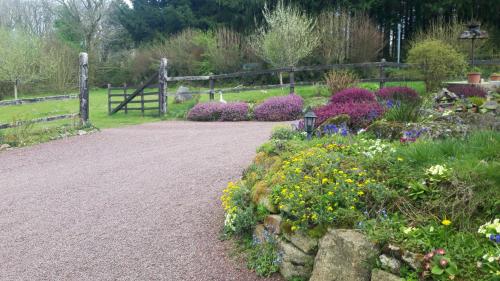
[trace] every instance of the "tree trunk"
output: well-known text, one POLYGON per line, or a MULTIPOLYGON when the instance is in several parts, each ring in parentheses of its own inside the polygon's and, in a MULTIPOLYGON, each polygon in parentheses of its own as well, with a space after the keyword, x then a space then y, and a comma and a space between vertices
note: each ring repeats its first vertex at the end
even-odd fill
POLYGON ((14 84, 14 99, 17 100, 18 98, 18 90, 17 86, 18 84, 16 79, 16 82, 14 84))
POLYGON ((283 76, 282 72, 279 72, 279 78, 281 87, 283 84, 283 76))

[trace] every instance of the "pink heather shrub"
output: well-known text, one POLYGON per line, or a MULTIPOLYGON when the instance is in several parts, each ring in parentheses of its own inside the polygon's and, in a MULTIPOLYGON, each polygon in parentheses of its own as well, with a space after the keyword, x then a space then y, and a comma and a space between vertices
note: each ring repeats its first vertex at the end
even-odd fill
POLYGON ((375 92, 375 95, 380 99, 387 101, 391 100, 392 101, 397 100, 411 102, 417 102, 421 99, 420 98, 419 94, 413 89, 409 87, 385 87, 375 92))
POLYGON ((283 96, 273 97, 266 100, 262 103, 256 106, 254 110, 254 114, 256 119, 260 121, 286 121, 299 119, 302 116, 303 100, 301 97, 295 94, 289 94, 291 95, 283 96))
POLYGON ((187 116, 188 120, 195 121, 241 121, 248 120, 248 115, 249 109, 248 104, 241 102, 227 103, 227 104, 216 102, 210 102, 206 103, 200 103, 196 105, 189 111, 187 116))
POLYGON ((317 127, 329 118, 344 114, 348 115, 350 118, 349 125, 348 123, 349 128, 354 129, 364 128, 370 124, 374 120, 381 116, 384 112, 384 108, 376 102, 364 102, 360 103, 354 102, 349 102, 345 103, 331 103, 321 107, 315 109, 314 111, 317 116, 316 123, 317 127))
POLYGON ((454 93, 459 97, 466 97, 464 98, 471 97, 486 97, 487 93, 483 88, 472 85, 449 85, 448 90, 454 93))
POLYGON ((376 102, 376 98, 374 94, 370 91, 365 89, 359 88, 349 88, 344 90, 343 90, 335 94, 331 97, 330 102, 334 104, 341 103, 349 103, 353 102, 358 103, 366 102, 370 103, 372 102, 376 102))

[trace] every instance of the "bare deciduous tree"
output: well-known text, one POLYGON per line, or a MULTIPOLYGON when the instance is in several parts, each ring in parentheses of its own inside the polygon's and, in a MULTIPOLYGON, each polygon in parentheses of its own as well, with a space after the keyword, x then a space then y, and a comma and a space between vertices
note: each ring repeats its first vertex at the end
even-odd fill
POLYGON ((109 6, 107 0, 54 0, 60 5, 57 11, 58 17, 75 33, 81 35, 83 40, 82 44, 84 49, 88 52, 92 54, 96 45, 97 41, 102 30, 102 24, 105 18, 108 7, 109 6))
POLYGON ((2 0, 0 3, 0 25, 9 29, 21 29, 33 35, 42 36, 52 31, 54 18, 51 12, 52 2, 44 2, 37 0, 2 0))
POLYGON ((328 63, 343 63, 347 61, 354 62, 363 62, 375 60, 383 47, 383 34, 378 29, 376 24, 364 13, 352 15, 349 12, 340 10, 341 11, 327 11, 322 13, 319 17, 319 21, 317 28, 321 42, 319 49, 319 53, 323 60, 328 63))

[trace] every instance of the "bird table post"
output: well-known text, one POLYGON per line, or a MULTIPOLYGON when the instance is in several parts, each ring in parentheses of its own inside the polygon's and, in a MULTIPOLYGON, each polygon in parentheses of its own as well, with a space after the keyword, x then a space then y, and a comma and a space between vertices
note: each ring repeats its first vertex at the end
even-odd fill
POLYGON ((167 110, 167 59, 162 57, 159 70, 159 94, 158 92, 159 98, 159 110, 160 116, 164 116, 166 114, 167 110))
POLYGON ((386 60, 384 59, 382 59, 380 64, 379 75, 380 80, 379 83, 379 88, 382 89, 384 87, 386 78, 385 70, 385 66, 386 60))
POLYGON ((210 87, 209 94, 209 98, 211 101, 214 100, 215 90, 215 80, 211 77, 210 76, 209 83, 209 89, 210 87))
POLYGON ((88 76, 88 54, 83 52, 79 54, 79 87, 80 95, 79 93, 80 109, 80 124, 83 125, 87 124, 89 119, 89 99, 88 76))

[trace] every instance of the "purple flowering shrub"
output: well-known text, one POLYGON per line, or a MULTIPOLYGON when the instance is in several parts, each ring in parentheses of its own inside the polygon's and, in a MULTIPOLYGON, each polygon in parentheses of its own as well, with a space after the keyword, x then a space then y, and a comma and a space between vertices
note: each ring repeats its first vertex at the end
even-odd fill
POLYGON ((303 99, 299 96, 295 94, 291 94, 286 96, 271 97, 255 107, 254 112, 255 118, 260 121, 287 121, 299 119, 302 115, 303 103, 303 99))
POLYGON ((486 97, 487 93, 483 88, 472 85, 450 85, 449 87, 448 85, 448 90, 454 93, 459 97, 465 97, 463 98, 474 97, 486 97))
POLYGON ((380 99, 386 101, 392 101, 397 100, 402 101, 411 102, 415 103, 420 101, 420 97, 418 93, 413 89, 409 87, 385 87, 375 92, 375 95, 380 99))
POLYGON ((376 102, 370 102, 372 103, 364 102, 359 103, 353 102, 349 102, 345 103, 331 103, 322 107, 316 108, 314 111, 317 116, 316 122, 317 126, 321 124, 329 118, 332 117, 344 114, 348 115, 350 118, 348 126, 353 129, 357 129, 366 127, 374 120, 381 116, 384 112, 384 108, 376 102))
POLYGON ((365 102, 369 103, 376 102, 376 96, 370 91, 365 89, 359 88, 349 88, 344 90, 343 90, 335 94, 331 97, 330 102, 334 104, 341 103, 358 103, 365 102))
POLYGON ((227 104, 216 102, 209 102, 207 103, 200 103, 196 105, 189 111, 187 116, 188 120, 195 121, 241 121, 248 120, 249 107, 247 103, 239 102, 227 103, 227 104))

